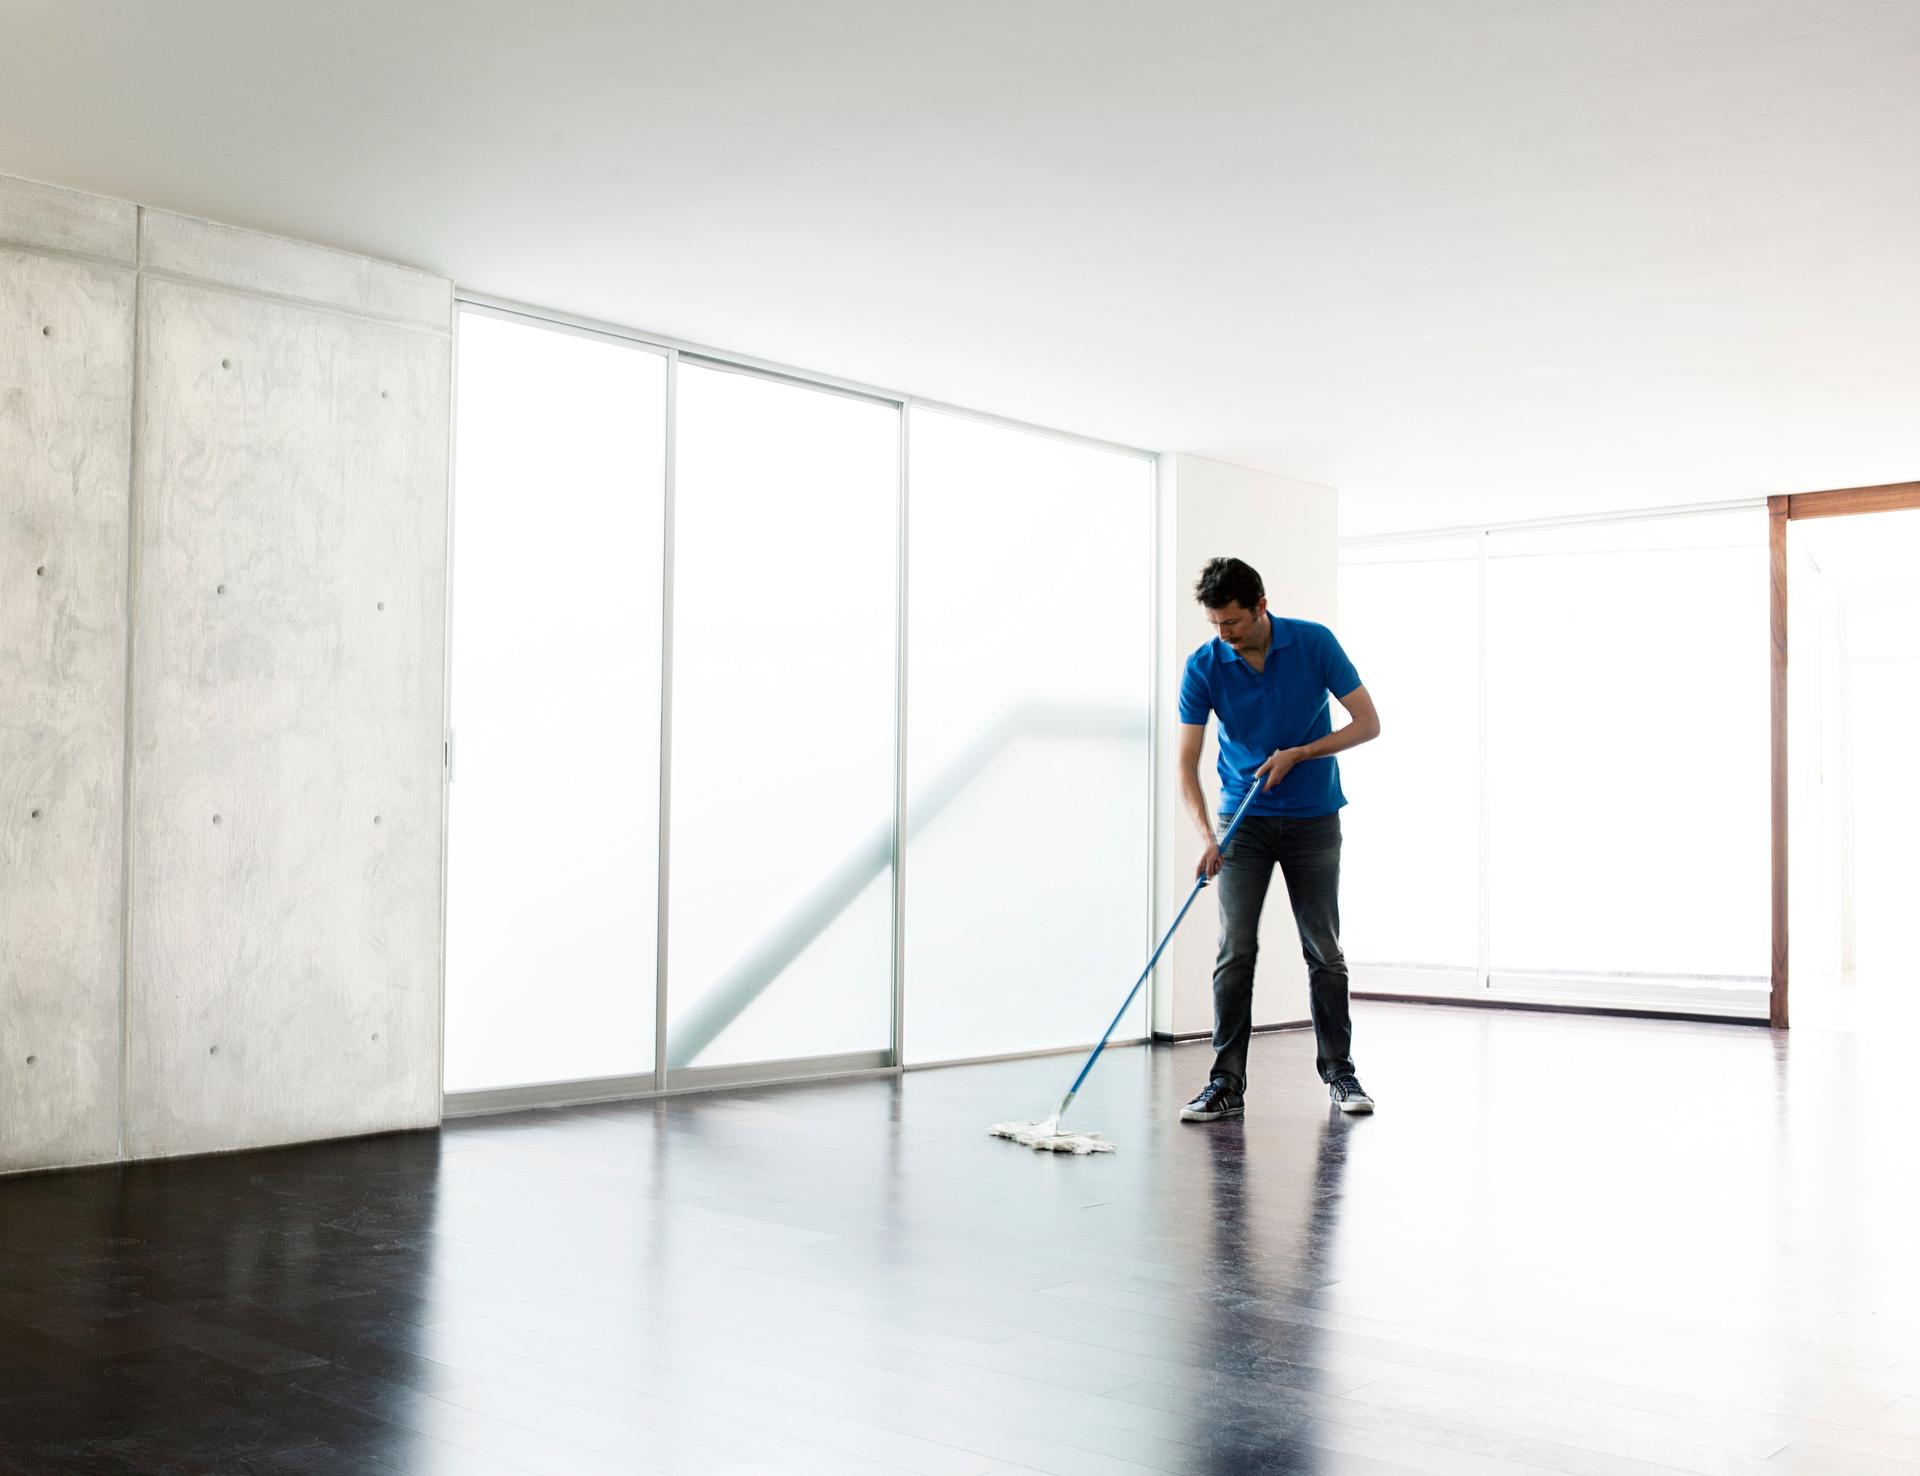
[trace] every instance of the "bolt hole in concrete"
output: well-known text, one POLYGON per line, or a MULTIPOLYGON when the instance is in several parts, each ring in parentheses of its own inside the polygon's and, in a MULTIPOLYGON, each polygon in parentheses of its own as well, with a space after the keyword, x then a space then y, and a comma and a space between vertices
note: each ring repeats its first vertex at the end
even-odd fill
POLYGON ((36 808, 31 810, 30 817, 35 820, 39 819, 42 813, 40 809, 36 808))
POLYGON ((209 1055, 217 1055, 219 1047, 216 1045, 209 1047, 209 1055))
POLYGON ((33 1055, 29 1055, 25 1058, 27 1066, 34 1066, 37 1062, 37 1056, 33 1055))
POLYGON ((377 610, 384 611, 386 607, 383 601, 377 603, 377 610))
POLYGON ((371 1041, 378 1042, 380 1038, 379 1034, 377 1032, 372 1034, 371 1041))
POLYGON ((36 575, 39 577, 44 577, 46 570, 45 566, 44 565, 36 567, 36 575))
POLYGON ((224 357, 221 361, 221 369, 230 369, 231 365, 231 360, 224 357))
POLYGON ((223 595, 226 591, 226 587, 223 583, 216 586, 216 594, 223 595))
POLYGON ((43 326, 42 332, 43 336, 48 337, 52 336, 52 330, 50 326, 43 326))
POLYGON ((212 815, 212 822, 215 826, 222 824, 222 817, 218 814, 212 815))
POLYGON ((382 817, 376 814, 373 818, 373 824, 377 826, 382 824, 382 817))

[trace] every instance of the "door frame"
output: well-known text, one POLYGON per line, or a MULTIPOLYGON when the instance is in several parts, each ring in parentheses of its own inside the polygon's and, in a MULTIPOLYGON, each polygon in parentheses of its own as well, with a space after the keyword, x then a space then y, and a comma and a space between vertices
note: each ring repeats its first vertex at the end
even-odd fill
POLYGON ((1769 1024, 1777 1029, 1789 1025, 1788 992, 1789 812, 1788 697, 1789 689, 1787 524, 1796 520, 1920 509, 1920 480, 1768 497, 1770 574, 1771 714, 1771 974, 1769 1024))

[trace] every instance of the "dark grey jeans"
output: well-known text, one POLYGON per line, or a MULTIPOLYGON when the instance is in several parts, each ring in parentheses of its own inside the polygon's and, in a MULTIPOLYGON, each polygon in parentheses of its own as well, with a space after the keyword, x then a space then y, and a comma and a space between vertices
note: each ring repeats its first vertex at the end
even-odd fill
MULTIPOLYGON (((1216 1057, 1211 1076, 1245 1092, 1259 921, 1276 864, 1282 872, 1309 973, 1310 1009, 1317 1045, 1317 1069, 1323 1082, 1353 1071, 1348 972, 1339 941, 1338 883, 1341 846, 1340 816, 1337 812, 1315 818, 1248 815, 1223 854, 1223 866, 1215 881, 1221 925, 1218 957, 1214 977, 1216 1057)), ((1224 833, 1226 816, 1217 828, 1224 833)))

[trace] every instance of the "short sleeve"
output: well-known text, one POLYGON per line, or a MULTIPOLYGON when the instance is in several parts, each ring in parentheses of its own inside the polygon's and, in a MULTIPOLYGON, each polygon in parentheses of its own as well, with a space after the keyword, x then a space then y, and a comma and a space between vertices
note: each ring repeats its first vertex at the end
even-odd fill
POLYGON ((1362 684, 1359 674, 1331 630, 1323 628, 1320 656, 1322 673, 1328 691, 1337 698, 1350 694, 1362 684))
POLYGON ((1179 697, 1179 716, 1182 724, 1205 725, 1212 710, 1209 685, 1198 669, 1196 661, 1190 658, 1185 667, 1179 697))

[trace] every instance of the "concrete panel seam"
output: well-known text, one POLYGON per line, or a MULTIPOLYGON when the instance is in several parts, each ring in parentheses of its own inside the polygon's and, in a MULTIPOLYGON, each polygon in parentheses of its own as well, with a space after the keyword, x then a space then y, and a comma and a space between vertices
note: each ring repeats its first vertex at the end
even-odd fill
POLYGON ((365 317, 391 315, 423 323, 445 322, 452 311, 453 283, 439 274, 339 247, 320 244, 163 210, 149 212, 138 255, 142 269, 178 272, 244 291, 255 290, 339 307, 365 317))
MULTIPOLYGON (((123 822, 120 914, 122 933, 122 955, 119 985, 119 1074, 116 1113, 117 1155, 122 1160, 126 1155, 131 1057, 129 1031, 131 1017, 133 850, 134 822, 134 655, 136 598, 135 583, 138 577, 137 477, 140 443, 141 386, 144 378, 143 285, 140 273, 135 271, 129 394, 129 446, 126 493, 126 592, 123 690, 122 817, 123 822)), ((135 208, 135 256, 137 260, 145 209, 135 208)))
POLYGON ((451 312, 446 324, 428 322, 422 319, 343 307, 318 299, 234 285, 218 278, 160 268, 142 266, 138 271, 143 278, 162 280, 245 298, 295 307, 357 322, 371 322, 447 339, 452 337, 451 312))
POLYGON ((132 203, 19 176, 0 175, 0 242, 21 249, 132 268, 137 262, 137 241, 132 203))
POLYGON ((0 249, 43 258, 72 262, 84 265, 105 267, 127 272, 137 271, 135 264, 125 258, 49 246, 0 236, 0 249))

